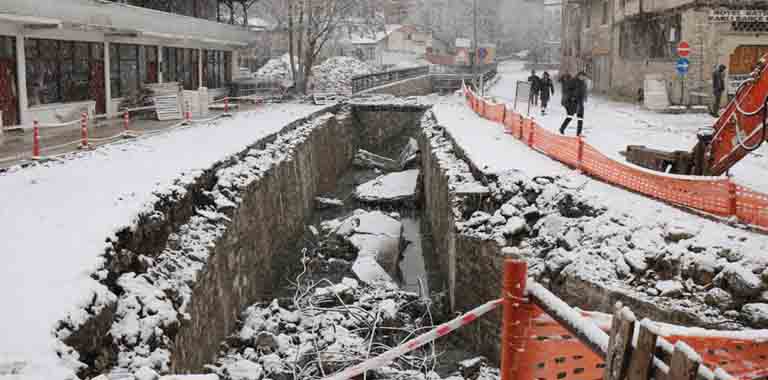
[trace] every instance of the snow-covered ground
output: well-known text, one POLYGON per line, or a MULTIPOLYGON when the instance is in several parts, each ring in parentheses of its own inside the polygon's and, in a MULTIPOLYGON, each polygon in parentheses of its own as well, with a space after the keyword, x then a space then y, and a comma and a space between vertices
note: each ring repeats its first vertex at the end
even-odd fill
MULTIPOLYGON (((639 105, 612 101, 603 96, 590 94, 585 109, 584 135, 587 141, 605 154, 619 161, 626 160, 618 153, 625 150, 627 145, 643 145, 658 149, 691 151, 697 142, 696 134, 699 129, 712 126, 716 120, 707 114, 663 114, 642 109, 639 105)), ((731 169, 736 181, 761 192, 768 192, 768 176, 763 175, 768 169, 768 148, 763 146, 731 169)), ((510 104, 514 99, 516 81, 526 81, 531 72, 523 71, 523 63, 515 61, 499 64, 500 81, 489 91, 489 95, 510 104)), ((539 107, 532 107, 531 113, 542 127, 554 131, 558 130, 565 116, 564 108, 560 104, 561 87, 559 83, 555 82, 556 93, 549 106, 547 115, 541 115, 539 107)), ((576 121, 569 124, 568 135, 575 134, 576 121)), ((550 72, 551 77, 555 78, 557 73, 550 72)), ((538 76, 543 72, 537 71, 538 76)))
MULTIPOLYGON (((706 288, 692 288, 696 298, 677 299, 671 296, 660 297, 655 281, 667 279, 657 277, 647 264, 672 262, 677 274, 668 279, 684 282, 691 280, 705 283, 713 280, 698 276, 696 268, 704 268, 706 263, 715 263, 711 274, 723 273, 713 283, 743 297, 754 290, 750 286, 759 282, 759 274, 765 272, 768 278, 768 259, 764 254, 768 246, 768 236, 743 230, 696 216, 655 200, 591 179, 531 149, 527 145, 504 133, 502 126, 475 115, 466 104, 463 97, 453 96, 436 101, 434 112, 440 125, 446 129, 476 166, 487 174, 498 175, 498 186, 520 187, 519 183, 536 189, 537 177, 543 177, 540 182, 550 182, 544 178, 555 178, 558 185, 542 192, 542 199, 552 198, 570 191, 588 200, 594 209, 602 209, 601 215, 592 221, 582 218, 568 220, 556 215, 544 218, 531 228, 536 229, 539 237, 548 236, 552 239, 563 239, 570 251, 564 253, 563 267, 556 268, 555 273, 573 263, 567 270, 581 278, 589 278, 609 289, 618 288, 654 303, 667 305, 695 313, 701 310, 691 302, 702 304, 706 288), (621 277, 629 263, 637 264, 633 270, 642 283, 627 281, 621 277), (563 225, 571 225, 579 236, 570 244, 563 225), (611 256, 617 249, 621 252, 619 260, 611 256), (610 268, 613 262, 620 263, 615 270, 610 268), (727 284, 724 278, 733 278, 732 284, 727 284)), ((729 319, 739 317, 734 311, 737 306, 722 304, 721 309, 729 319)), ((556 261, 557 250, 540 265, 549 265, 556 261)), ((707 317, 716 320, 724 314, 707 311, 707 317)), ((477 216, 492 223, 491 214, 477 216)), ((494 228, 482 236, 492 237, 498 228, 494 228)), ((757 290, 766 285, 757 285, 757 290)), ((529 203, 522 199, 522 205, 529 203)))
POLYGON ((65 350, 53 334, 56 323, 63 318, 78 319, 77 312, 97 295, 110 298, 110 293, 91 276, 100 266, 106 246, 105 239, 113 237, 116 231, 126 226, 157 199, 155 193, 172 191, 176 180, 191 181, 205 169, 297 119, 308 116, 322 107, 299 104, 269 105, 257 111, 246 112, 210 125, 191 127, 122 144, 106 146, 90 152, 77 154, 70 159, 22 169, 13 169, 0 175, 0 185, 4 190, 4 198, 0 206, 0 244, 4 262, 0 269, 0 301, 3 311, 0 315, 0 375, 21 368, 25 379, 62 379, 72 375, 71 364, 57 358, 56 350, 65 350))

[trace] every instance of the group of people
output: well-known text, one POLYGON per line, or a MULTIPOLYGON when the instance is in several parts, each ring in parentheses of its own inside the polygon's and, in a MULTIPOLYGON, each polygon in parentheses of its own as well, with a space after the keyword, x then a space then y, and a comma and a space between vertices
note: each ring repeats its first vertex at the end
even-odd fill
MULTIPOLYGON (((574 77, 567 72, 560 76, 562 100, 561 104, 565 109, 567 115, 560 128, 560 133, 564 134, 566 129, 574 117, 577 119, 577 136, 581 135, 583 129, 584 115, 584 104, 587 100, 587 94, 586 73, 580 72, 574 77)), ((542 115, 546 114, 549 101, 551 97, 555 92, 554 84, 548 72, 543 72, 542 77, 538 77, 533 69, 528 79, 531 89, 530 98, 531 104, 536 106, 541 105, 541 111, 542 115)))
MULTIPOLYGON (((559 130, 562 135, 572 120, 577 118, 577 128, 576 135, 581 137, 584 121, 584 105, 587 100, 586 72, 581 71, 575 77, 566 72, 558 79, 561 85, 562 99, 561 103, 566 111, 566 117, 559 130)), ((548 72, 544 71, 541 77, 537 76, 536 71, 532 70, 528 80, 530 84, 530 101, 533 106, 540 106, 542 115, 546 115, 548 103, 555 92, 554 84, 548 72)), ((714 98, 711 113, 715 117, 719 116, 722 95, 725 90, 726 67, 718 64, 713 73, 712 78, 714 98)))

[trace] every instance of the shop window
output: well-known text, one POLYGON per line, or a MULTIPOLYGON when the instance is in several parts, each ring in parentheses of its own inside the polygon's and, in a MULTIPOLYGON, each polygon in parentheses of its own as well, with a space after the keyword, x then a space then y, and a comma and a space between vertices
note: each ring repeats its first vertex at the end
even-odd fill
POLYGON ((26 39, 25 46, 28 98, 30 106, 45 104, 92 100, 96 92, 92 91, 91 84, 99 81, 92 81, 93 68, 103 62, 103 48, 101 44, 96 43, 65 41, 41 39, 26 39))
POLYGON ((114 43, 110 45, 111 92, 113 98, 128 96, 139 91, 143 84, 157 83, 157 48, 153 46, 114 43))
POLYGON ((206 62, 205 70, 206 86, 209 88, 219 88, 226 87, 230 81, 229 79, 230 53, 222 51, 209 50, 205 52, 206 62))
POLYGON ((16 81, 16 56, 15 37, 5 36, 0 36, 0 112, 3 116, 0 120, 0 125, 14 125, 18 123, 18 97, 16 81))
POLYGON ((198 51, 194 49, 190 49, 167 47, 163 47, 163 68, 164 82, 178 82, 187 90, 196 90, 198 87, 198 51))

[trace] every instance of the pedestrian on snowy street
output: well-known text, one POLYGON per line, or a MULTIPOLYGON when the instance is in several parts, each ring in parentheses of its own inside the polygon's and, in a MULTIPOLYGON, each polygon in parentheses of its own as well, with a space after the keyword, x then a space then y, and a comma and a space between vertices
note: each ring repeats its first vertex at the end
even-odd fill
POLYGON ((530 84, 530 100, 531 104, 535 106, 538 105, 539 92, 540 88, 540 83, 541 79, 537 76, 535 70, 531 70, 531 76, 528 77, 528 81, 530 84))
POLYGON ((572 78, 570 73, 566 71, 564 74, 562 74, 558 80, 560 82, 561 86, 561 105, 566 108, 566 104, 567 96, 566 98, 567 87, 569 82, 572 78))
POLYGON ((720 107, 721 102, 722 94, 725 89, 725 75, 726 65, 720 64, 712 74, 713 90, 713 96, 714 96, 712 109, 710 114, 714 117, 719 117, 720 107))
POLYGON ((575 115, 577 119, 577 136, 581 136, 583 127, 584 109, 584 104, 587 99, 586 73, 580 71, 575 78, 571 78, 568 82, 564 83, 565 90, 563 92, 563 97, 566 99, 565 104, 567 115, 560 128, 560 133, 564 134, 568 125, 575 115))
POLYGON ((547 108, 551 95, 554 95, 555 90, 554 87, 553 82, 548 73, 549 72, 544 72, 540 81, 540 89, 539 89, 541 104, 541 114, 545 116, 547 108))

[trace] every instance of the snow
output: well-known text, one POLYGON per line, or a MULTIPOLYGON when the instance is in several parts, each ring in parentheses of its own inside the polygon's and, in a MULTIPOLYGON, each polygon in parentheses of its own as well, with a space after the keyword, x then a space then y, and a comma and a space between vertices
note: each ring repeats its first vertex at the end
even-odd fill
POLYGON ((355 194, 356 198, 365 202, 380 202, 404 200, 415 198, 417 186, 417 181, 419 174, 419 170, 415 169, 387 174, 365 183, 357 187, 355 194))
MULTIPOLYGON (((584 134, 586 141, 608 156, 623 163, 626 159, 619 153, 625 150, 627 145, 644 145, 654 149, 691 151, 697 142, 697 134, 701 129, 712 128, 716 119, 705 113, 697 114, 663 114, 643 109, 638 105, 613 101, 597 94, 590 94, 588 101, 585 105, 585 115, 584 134)), ((745 185, 755 190, 768 193, 768 176, 762 175, 768 168, 768 146, 764 145, 755 152, 746 157, 730 171, 737 183, 745 185)), ((491 97, 497 97, 510 105, 514 99, 516 81, 526 81, 530 73, 524 70, 521 62, 504 62, 499 65, 501 80, 489 93, 491 97)), ((561 87, 556 81, 556 72, 549 72, 555 83, 556 92, 551 101, 546 115, 541 115, 538 108, 532 107, 532 115, 542 127, 557 132, 565 116, 564 110, 560 103, 561 87)), ((567 132, 570 136, 575 134, 575 123, 571 123, 567 132)), ((541 76, 541 70, 536 73, 541 76)))
MULTIPOLYGON (((490 197, 507 204, 496 204, 497 210, 485 210, 492 214, 506 217, 508 224, 515 217, 525 217, 515 221, 521 233, 531 232, 522 236, 522 245, 516 253, 528 260, 531 277, 544 281, 575 281, 602 287, 670 312, 684 312, 696 316, 698 323, 715 324, 736 328, 747 320, 731 305, 708 305, 703 302, 713 277, 730 262, 743 269, 727 271, 714 286, 747 296, 750 302, 766 302, 759 298, 758 280, 754 275, 766 270, 768 259, 762 254, 768 247, 767 236, 699 217, 655 200, 617 188, 584 176, 529 148, 525 143, 505 134, 501 125, 480 118, 470 110, 462 96, 431 98, 435 103, 433 110, 437 128, 424 127, 432 145, 450 152, 453 147, 449 138, 439 142, 432 136, 443 134, 452 138, 458 148, 484 176, 490 197), (698 270, 695 262, 701 257, 712 258, 716 263, 713 273, 698 270), (670 292, 663 292, 655 287, 658 280, 678 280, 670 292), (549 252, 560 248, 576 253, 571 255, 549 252), (554 261, 547 267, 548 257, 554 261)), ((490 217, 484 222, 480 216, 470 214, 477 209, 460 209, 457 226, 461 234, 494 241, 501 247, 518 244, 519 238, 514 238, 490 217), (463 215, 473 215, 467 221, 463 215)), ((502 77, 498 86, 512 85, 509 78, 502 77)), ((502 64, 502 76, 512 64, 502 64)), ((449 189, 461 187, 449 180, 449 189)))
MULTIPOLYGON (((255 74, 256 79, 268 81, 275 81, 279 83, 284 87, 289 87, 293 85, 293 76, 290 64, 290 54, 286 54, 280 57, 271 59, 260 68, 255 74)), ((294 62, 298 62, 297 57, 294 62)))
MULTIPOLYGON (((310 87, 314 93, 352 94, 352 77, 360 75, 370 74, 376 71, 375 67, 352 57, 339 56, 329 58, 320 64, 313 67, 313 74, 310 87)), ((260 80, 275 81, 286 87, 293 86, 293 76, 290 64, 290 56, 286 54, 281 57, 271 59, 255 73, 255 77, 260 80)))
POLYGON ((352 94, 352 77, 362 75, 370 74, 376 72, 376 68, 369 64, 352 57, 331 57, 313 68, 312 90, 316 93, 352 94))
POLYGON ((13 311, 0 314, 0 366, 13 362, 24 362, 24 377, 32 379, 64 378, 71 374, 76 364, 65 354, 65 360, 58 359, 55 351, 68 351, 51 333, 59 320, 66 319, 70 325, 79 326, 85 316, 81 309, 97 297, 97 306, 114 301, 114 296, 90 276, 102 266, 107 238, 113 238, 116 232, 132 224, 139 214, 151 210, 159 194, 182 190, 183 184, 191 181, 214 163, 242 150, 262 137, 278 130, 290 122, 318 111, 321 107, 293 104, 283 104, 236 115, 233 119, 217 122, 215 126, 201 126, 188 128, 73 155, 72 159, 25 168, 14 168, 0 176, 0 185, 6 192, 4 201, 0 207, 0 220, 4 221, 0 234, 5 262, 0 271, 0 305, 13 305, 13 311))

